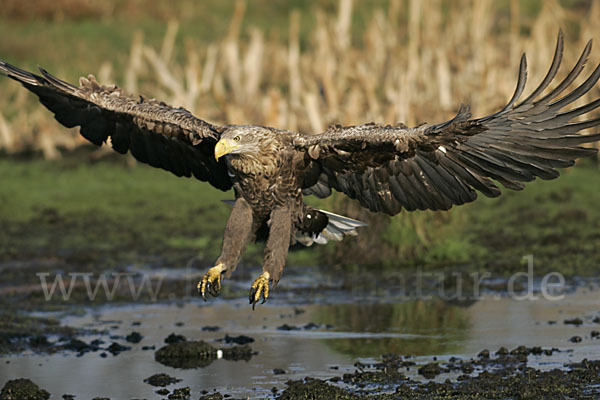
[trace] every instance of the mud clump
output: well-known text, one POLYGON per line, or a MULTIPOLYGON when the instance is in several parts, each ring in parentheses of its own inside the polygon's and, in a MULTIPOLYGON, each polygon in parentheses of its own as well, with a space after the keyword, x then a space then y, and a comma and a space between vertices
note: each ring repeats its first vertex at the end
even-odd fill
POLYGON ((444 368, 441 368, 439 364, 434 362, 435 363, 430 363, 425 365, 418 369, 418 373, 428 379, 432 379, 443 372, 448 372, 448 370, 444 368))
POLYGON ((223 400, 224 398, 224 397, 221 393, 217 392, 218 393, 207 394, 200 397, 199 400, 223 400))
POLYGON ((572 325, 579 326, 583 324, 583 320, 581 318, 577 317, 576 318, 568 319, 564 320, 564 324, 568 325, 572 325))
POLYGON ((156 374, 151 376, 148 378, 144 379, 144 383, 145 382, 153 386, 164 387, 181 381, 181 379, 169 376, 170 375, 163 373, 159 373, 161 374, 156 374))
POLYGON ((203 341, 183 341, 181 342, 172 343, 162 347, 155 352, 155 360, 164 365, 176 368, 183 368, 181 369, 204 367, 210 364, 213 360, 217 358, 217 349, 203 341))
POLYGON ((45 390, 41 389, 29 379, 21 378, 19 379, 9 380, 0 392, 0 400, 46 400, 50 398, 50 393, 45 390))
POLYGON ((184 342, 187 340, 185 336, 176 334, 175 333, 171 333, 164 341, 167 344, 173 344, 177 343, 184 342))
POLYGON ((130 343, 136 344, 140 342, 143 338, 143 336, 138 332, 135 331, 125 337, 125 340, 130 343))
POLYGON ((183 388, 178 388, 173 391, 168 397, 169 400, 186 400, 190 399, 191 395, 191 390, 188 386, 183 388))
POLYGON ((185 369, 206 367, 215 360, 221 357, 230 361, 241 361, 239 360, 249 361, 255 353, 249 345, 235 346, 218 349, 203 341, 184 341, 169 344, 160 348, 155 353, 155 360, 164 365, 172 367, 185 369))
POLYGON ((110 352, 113 356, 116 356, 122 352, 125 351, 131 350, 131 346, 124 346, 118 343, 114 342, 106 349, 106 350, 110 352))
POLYGON ((255 353, 249 345, 244 345, 242 346, 234 346, 230 348, 226 348, 222 349, 223 354, 223 358, 229 361, 249 361, 255 353))

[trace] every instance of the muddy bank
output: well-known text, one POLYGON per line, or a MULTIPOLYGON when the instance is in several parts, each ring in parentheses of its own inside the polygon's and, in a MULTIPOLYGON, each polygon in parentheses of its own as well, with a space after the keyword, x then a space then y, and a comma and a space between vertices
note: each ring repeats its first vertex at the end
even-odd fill
MULTIPOLYGON (((454 358, 447 362, 435 362, 427 364, 418 364, 406 357, 395 355, 384 355, 381 362, 369 365, 359 364, 354 373, 348 373, 325 380, 308 376, 302 380, 289 380, 281 390, 274 386, 268 398, 283 400, 320 399, 336 400, 397 399, 446 399, 451 398, 474 399, 505 399, 509 398, 530 399, 553 398, 557 399, 594 398, 600 394, 600 360, 590 361, 586 359, 578 363, 566 363, 560 368, 543 371, 527 366, 527 356, 533 354, 545 354, 537 348, 529 349, 522 347, 506 353, 502 350, 496 352, 497 356, 488 358, 487 351, 483 350, 478 358, 466 360, 454 358), (416 379, 409 377, 403 373, 413 368, 427 379, 416 379), (432 379, 439 375, 456 373, 442 381, 432 379)), ((189 387, 165 388, 181 381, 165 374, 157 374, 145 380, 150 385, 163 387, 155 392, 171 399, 187 399, 200 393, 200 399, 213 399, 236 398, 226 393, 202 391, 194 394, 189 387)), ((26 378, 8 381, 0 393, 0 400, 47 400, 50 394, 26 378)))
POLYGON ((408 378, 399 371, 408 368, 400 357, 387 357, 387 362, 371 366, 372 372, 359 371, 330 379, 325 381, 308 377, 301 381, 289 381, 286 389, 276 398, 281 400, 302 399, 395 399, 399 398, 414 399, 446 399, 451 398, 474 399, 505 399, 509 398, 528 399, 554 398, 559 399, 582 398, 594 398, 600 394, 600 361, 585 360, 580 363, 565 364, 563 369, 555 369, 548 371, 541 371, 527 366, 527 357, 513 357, 501 355, 497 358, 486 360, 467 360, 469 367, 465 370, 465 360, 455 360, 450 363, 440 363, 436 369, 429 365, 420 367, 420 371, 435 369, 434 375, 450 371, 458 367, 465 372, 454 379, 447 379, 443 382, 430 381, 424 382, 408 378), (475 368, 478 372, 477 376, 471 375, 475 368), (344 387, 338 386, 338 382, 344 382, 344 387))

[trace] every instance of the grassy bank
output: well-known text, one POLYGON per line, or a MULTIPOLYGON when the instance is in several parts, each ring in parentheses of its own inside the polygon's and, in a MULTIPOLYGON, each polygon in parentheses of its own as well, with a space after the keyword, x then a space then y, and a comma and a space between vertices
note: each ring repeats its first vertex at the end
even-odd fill
MULTIPOLYGON (((183 266, 194 255, 208 266, 218 255, 223 230, 230 208, 220 200, 232 198, 232 193, 224 193, 196 180, 175 177, 169 173, 142 165, 129 166, 125 158, 111 157, 92 162, 85 150, 59 161, 9 158, 0 159, 0 204, 0 261, 59 259, 66 264, 101 266, 105 268, 122 267, 133 263, 160 266, 183 266)), ((534 181, 522 192, 507 191, 497 199, 480 198, 476 202, 455 208, 449 212, 404 212, 393 218, 373 215, 341 200, 340 195, 322 201, 308 200, 317 206, 363 219, 371 224, 356 238, 349 238, 340 244, 317 246, 291 254, 290 264, 319 265, 350 271, 367 267, 383 270, 398 270, 421 265, 429 269, 490 270, 503 274, 523 269, 522 256, 534 254, 537 274, 557 270, 567 274, 594 275, 600 262, 600 214, 597 181, 600 173, 594 163, 588 161, 566 172, 556 181, 534 181)), ((244 259, 247 263, 259 263, 262 257, 262 246, 252 246, 244 259)))

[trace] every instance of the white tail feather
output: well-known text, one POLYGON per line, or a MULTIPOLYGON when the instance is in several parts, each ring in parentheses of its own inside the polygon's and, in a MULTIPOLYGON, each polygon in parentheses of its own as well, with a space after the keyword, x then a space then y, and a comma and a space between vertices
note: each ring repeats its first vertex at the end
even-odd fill
POLYGON ((326 244, 329 240, 338 241, 342 241, 345 236, 355 236, 358 234, 355 228, 363 227, 367 225, 363 222, 333 213, 322 210, 318 210, 328 216, 329 221, 328 224, 322 232, 318 236, 313 236, 305 233, 297 232, 295 237, 298 242, 308 247, 314 243, 321 244, 326 244))
MULTIPOLYGON (((328 217, 328 224, 322 232, 315 236, 306 233, 296 232, 295 237, 296 240, 303 245, 309 247, 314 243, 321 244, 326 244, 329 240, 338 241, 342 241, 345 236, 357 236, 358 234, 356 228, 367 226, 365 223, 340 215, 322 210, 318 210, 328 217)), ((234 205, 235 200, 223 200, 223 202, 229 205, 234 205)))

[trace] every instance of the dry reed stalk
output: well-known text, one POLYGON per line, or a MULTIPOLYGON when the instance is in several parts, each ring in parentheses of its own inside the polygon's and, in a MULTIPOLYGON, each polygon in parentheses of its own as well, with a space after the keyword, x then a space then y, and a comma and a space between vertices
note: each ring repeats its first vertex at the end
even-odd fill
POLYGON ((7 153, 13 153, 16 149, 16 143, 14 131, 2 114, 0 112, 0 148, 4 149, 7 153))
MULTIPOLYGON (((387 10, 374 10, 356 44, 352 39, 358 37, 353 22, 353 0, 340 0, 337 14, 331 15, 315 9, 316 23, 310 31, 305 50, 300 48, 300 12, 290 11, 289 42, 267 37, 257 28, 241 31, 247 1, 237 0, 226 38, 198 49, 191 40, 185 40, 185 60, 179 64, 173 56, 178 29, 177 21, 169 23, 159 50, 145 45, 141 32, 134 34, 125 76, 125 90, 131 93, 143 93, 189 109, 198 115, 218 123, 255 123, 308 132, 321 132, 331 123, 353 124, 374 121, 389 123, 404 122, 411 125, 426 121, 433 122, 449 118, 461 102, 471 103, 474 116, 483 115, 502 106, 514 89, 519 57, 522 51, 528 50, 531 86, 540 81, 552 56, 555 36, 560 25, 568 30, 565 57, 566 64, 573 63, 588 37, 600 38, 600 2, 592 2, 587 13, 565 10, 557 0, 545 1, 536 19, 528 20, 521 16, 520 2, 510 0, 508 22, 498 17, 499 4, 490 0, 459 0, 451 2, 440 0, 390 0, 387 10), (570 32, 574 22, 580 27, 579 32, 570 32)), ((40 135, 44 134, 44 154, 55 157, 56 149, 85 142, 76 135, 57 126, 45 112, 36 117, 28 116, 32 100, 14 85, 9 91, 10 104, 0 98, 0 110, 13 110, 11 119, 0 117, 0 148, 10 151, 20 151, 27 147, 35 147, 40 135)), ((112 64, 105 62, 97 73, 102 81, 111 82, 112 64)), ((584 97, 588 101, 599 97, 600 90, 596 87, 584 97)), ((589 64, 600 62, 600 52, 593 51, 589 64)), ((569 68, 563 67, 558 75, 564 76, 569 68)), ((580 84, 587 75, 578 79, 580 84)))
POLYGON ((299 65, 300 63, 300 46, 299 41, 300 19, 300 15, 299 11, 295 10, 290 15, 289 45, 287 63, 288 61, 289 81, 289 100, 292 111, 297 111, 300 107, 300 96, 302 84, 299 65))
POLYGON ((245 102, 252 103, 251 100, 256 98, 260 95, 259 90, 262 76, 264 52, 264 41, 262 32, 255 28, 250 29, 250 42, 243 60, 244 93, 244 98, 245 102))
POLYGON ((160 58, 168 63, 172 60, 172 56, 175 45, 176 36, 179 29, 179 23, 175 20, 170 20, 167 25, 167 29, 163 40, 160 52, 160 58))
POLYGON ((129 59, 125 73, 125 90, 130 93, 138 93, 138 86, 137 77, 141 70, 142 66, 143 31, 136 31, 134 34, 131 46, 129 59))

